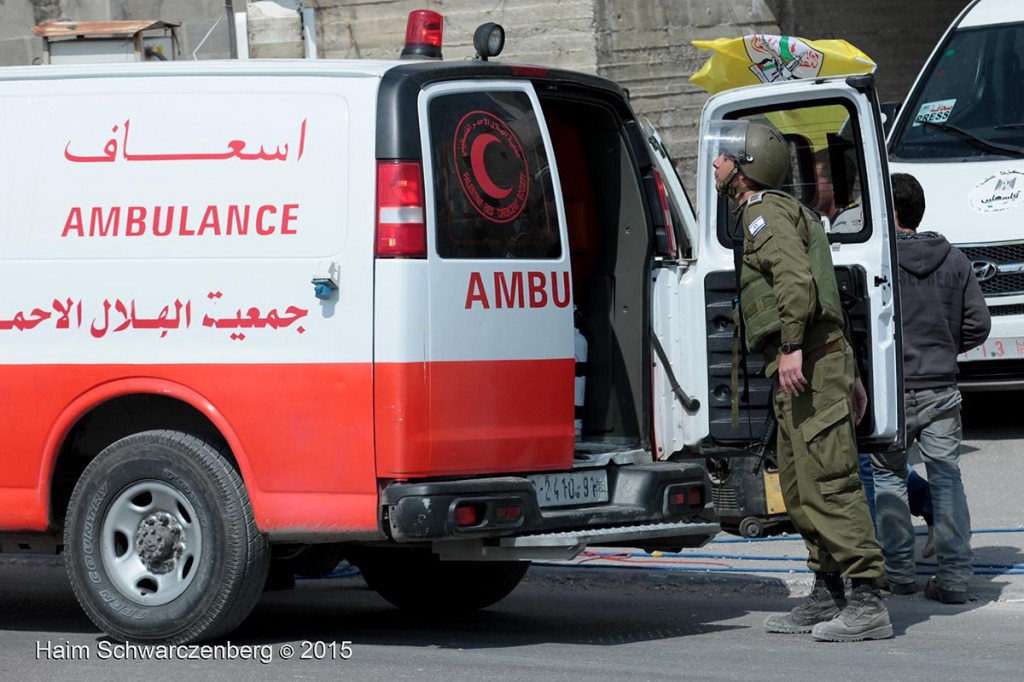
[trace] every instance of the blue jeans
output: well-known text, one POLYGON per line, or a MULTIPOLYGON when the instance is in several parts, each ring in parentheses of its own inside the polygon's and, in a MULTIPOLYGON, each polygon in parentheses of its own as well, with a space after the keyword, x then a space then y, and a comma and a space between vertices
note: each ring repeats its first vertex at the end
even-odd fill
MULTIPOLYGON (((909 507, 912 516, 922 517, 928 526, 933 525, 932 500, 928 481, 918 474, 916 470, 908 466, 907 488, 909 507)), ((865 492, 873 524, 877 527, 874 480, 874 471, 869 454, 861 453, 858 456, 859 474, 865 492)))
MULTIPOLYGON (((934 519, 933 540, 938 562, 937 579, 942 590, 966 591, 973 572, 972 562, 970 517, 959 466, 959 458, 962 429, 960 410, 961 396, 956 385, 933 389, 906 390, 905 395, 905 408, 908 447, 918 447, 926 468, 932 499, 934 519)), ((890 581, 900 583, 914 582, 914 534, 908 502, 907 479, 908 451, 872 455, 877 513, 878 538, 885 554, 886 570, 890 581)))

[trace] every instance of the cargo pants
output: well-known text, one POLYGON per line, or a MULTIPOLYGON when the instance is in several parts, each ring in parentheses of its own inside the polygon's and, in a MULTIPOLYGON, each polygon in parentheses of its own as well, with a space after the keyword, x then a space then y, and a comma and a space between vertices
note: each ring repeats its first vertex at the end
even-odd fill
POLYGON ((808 551, 808 567, 815 572, 839 572, 844 578, 877 579, 884 576, 884 561, 875 533, 858 470, 855 428, 852 407, 854 360, 851 348, 842 340, 837 350, 815 357, 813 350, 804 352, 803 374, 808 382, 800 396, 789 397, 774 383, 774 408, 778 422, 777 455, 781 488, 789 516, 804 540, 808 551))

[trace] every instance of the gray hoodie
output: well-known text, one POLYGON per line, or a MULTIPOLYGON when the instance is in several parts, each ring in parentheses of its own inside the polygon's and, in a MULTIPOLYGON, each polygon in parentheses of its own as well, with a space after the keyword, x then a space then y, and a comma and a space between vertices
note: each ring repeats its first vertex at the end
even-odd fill
POLYGON ((905 389, 933 388, 956 384, 957 355, 978 346, 987 339, 991 326, 990 315, 971 264, 963 253, 936 232, 907 233, 899 232, 897 244, 902 321, 905 389))

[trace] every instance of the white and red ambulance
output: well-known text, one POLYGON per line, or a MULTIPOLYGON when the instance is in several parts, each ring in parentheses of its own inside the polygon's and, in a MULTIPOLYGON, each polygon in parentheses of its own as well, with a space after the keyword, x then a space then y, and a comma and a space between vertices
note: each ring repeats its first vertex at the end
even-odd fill
MULTIPOLYGON (((745 428, 728 430, 721 350, 727 325, 720 317, 732 261, 720 206, 710 193, 700 229, 664 150, 616 84, 591 75, 493 61, 406 60, 213 62, 0 69, 0 311, 0 540, 4 549, 62 547, 73 587, 88 616, 113 638, 182 643, 224 635, 245 618, 259 597, 271 563, 308 575, 329 571, 342 557, 359 566, 371 587, 397 606, 446 610, 488 606, 512 591, 533 559, 569 559, 590 543, 650 548, 700 546, 717 532, 704 456, 743 448, 760 436, 750 414, 764 415, 764 401, 744 404, 745 428), (573 399, 578 375, 586 380, 581 406, 573 399), (586 363, 576 361, 580 335, 586 341, 586 363)), ((761 115, 769 108, 804 107, 816 97, 848 114, 871 196, 865 234, 836 246, 850 254, 851 287, 874 357, 876 397, 891 391, 893 306, 886 242, 888 225, 872 91, 837 80, 729 94, 709 104, 708 117, 761 115)), ((877 398, 868 437, 890 443, 897 434, 891 402, 877 398)), ((439 49, 439 33, 428 30, 421 57, 439 49)))

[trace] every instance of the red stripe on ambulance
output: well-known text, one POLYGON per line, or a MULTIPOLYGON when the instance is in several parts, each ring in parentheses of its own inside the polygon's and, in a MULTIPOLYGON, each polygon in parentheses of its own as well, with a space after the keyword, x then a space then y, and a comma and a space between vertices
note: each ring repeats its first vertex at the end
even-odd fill
POLYGON ((124 365, 120 364, 68 364, 0 365, 0 395, 19 396, 0 408, 6 429, 0 453, 5 454, 0 471, 0 530, 45 530, 50 525, 48 496, 55 460, 70 429, 95 407, 123 396, 143 394, 161 395, 190 405, 206 416, 225 437, 246 482, 256 521, 262 531, 340 528, 376 531, 377 489, 373 453, 372 366, 368 363, 124 365), (10 502, 31 497, 33 505, 16 507, 10 502))
POLYGON ((573 417, 574 359, 466 361, 419 363, 375 363, 375 413, 378 476, 403 479, 435 475, 463 475, 572 468, 574 446, 573 417))
POLYGON ((431 475, 478 474, 571 468, 573 453, 573 359, 548 360, 387 363, 111 365, 0 365, 0 394, 19 396, 0 409, 6 429, 2 451, 8 454, 0 471, 0 531, 42 531, 60 519, 50 519, 49 487, 57 455, 74 424, 97 405, 125 396, 144 393, 164 396, 189 404, 204 414, 225 437, 245 480, 257 523, 262 531, 377 531, 377 477, 404 479, 431 475))

